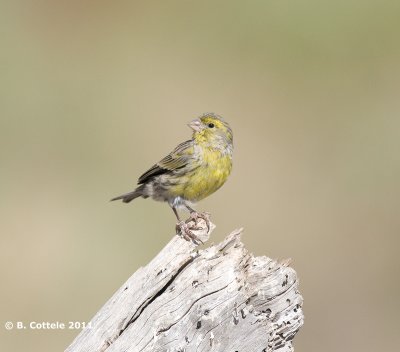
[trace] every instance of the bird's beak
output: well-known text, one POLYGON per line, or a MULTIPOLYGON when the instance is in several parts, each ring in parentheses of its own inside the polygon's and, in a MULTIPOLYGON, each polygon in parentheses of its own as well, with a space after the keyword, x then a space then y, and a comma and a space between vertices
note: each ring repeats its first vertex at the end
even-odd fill
POLYGON ((200 120, 199 119, 195 119, 189 123, 188 126, 195 131, 198 132, 202 130, 202 124, 200 120))

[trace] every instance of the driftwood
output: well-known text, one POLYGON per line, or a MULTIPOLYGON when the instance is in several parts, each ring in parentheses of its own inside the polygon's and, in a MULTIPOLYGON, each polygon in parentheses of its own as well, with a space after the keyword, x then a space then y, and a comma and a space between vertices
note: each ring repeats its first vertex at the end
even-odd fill
MULTIPOLYGON (((289 261, 278 262, 266 257, 255 257, 246 250, 240 239, 241 230, 236 230, 226 237, 225 241, 205 249, 198 250, 196 245, 176 235, 148 265, 137 270, 100 310, 91 321, 90 326, 84 329, 67 349, 66 352, 90 352, 105 351, 109 352, 170 351, 202 351, 257 352, 278 350, 282 352, 293 351, 292 340, 303 323, 302 298, 298 291, 298 281, 295 271, 289 267, 289 261)), ((215 225, 211 225, 211 231, 201 230, 197 231, 197 236, 205 243, 215 225)), ((204 220, 198 219, 202 226, 206 228, 204 220)))

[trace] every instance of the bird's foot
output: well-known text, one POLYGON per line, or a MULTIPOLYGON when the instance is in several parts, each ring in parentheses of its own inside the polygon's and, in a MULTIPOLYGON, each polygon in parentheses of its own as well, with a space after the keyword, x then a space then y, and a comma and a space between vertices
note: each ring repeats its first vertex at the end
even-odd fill
POLYGON ((192 219, 194 220, 196 224, 196 228, 201 229, 203 228, 197 228, 197 221, 198 219, 202 219, 205 221, 207 228, 207 232, 209 232, 211 227, 210 216, 211 214, 207 212, 198 212, 194 211, 190 213, 190 219, 192 219))
POLYGON ((193 233, 192 229, 196 230, 200 229, 195 226, 193 227, 189 226, 188 222, 184 221, 181 221, 176 224, 176 233, 184 238, 185 240, 190 241, 197 245, 201 243, 202 245, 203 243, 204 242, 200 240, 197 235, 193 233))

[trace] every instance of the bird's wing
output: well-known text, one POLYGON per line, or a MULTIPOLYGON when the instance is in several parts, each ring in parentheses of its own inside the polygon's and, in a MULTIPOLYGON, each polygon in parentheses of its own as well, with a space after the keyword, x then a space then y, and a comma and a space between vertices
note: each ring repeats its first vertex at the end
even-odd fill
POLYGON ((193 158, 194 151, 193 140, 188 140, 178 145, 173 151, 152 167, 142 175, 140 177, 137 184, 142 184, 147 182, 152 177, 183 168, 188 165, 189 161, 193 158))

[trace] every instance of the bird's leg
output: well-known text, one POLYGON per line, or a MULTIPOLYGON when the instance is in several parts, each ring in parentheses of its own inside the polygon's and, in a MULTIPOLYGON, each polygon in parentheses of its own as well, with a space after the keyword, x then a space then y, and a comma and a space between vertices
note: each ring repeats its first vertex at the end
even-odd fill
POLYGON ((207 227, 207 231, 210 231, 210 225, 211 227, 210 218, 210 214, 206 212, 198 212, 189 206, 185 204, 185 206, 190 213, 191 219, 195 220, 197 226, 197 219, 199 218, 203 219, 206 223, 207 227))
POLYGON ((189 241, 193 241, 196 245, 200 243, 203 243, 191 230, 187 222, 181 220, 175 207, 172 207, 174 213, 177 218, 178 222, 176 225, 176 233, 181 235, 185 240, 189 241))

